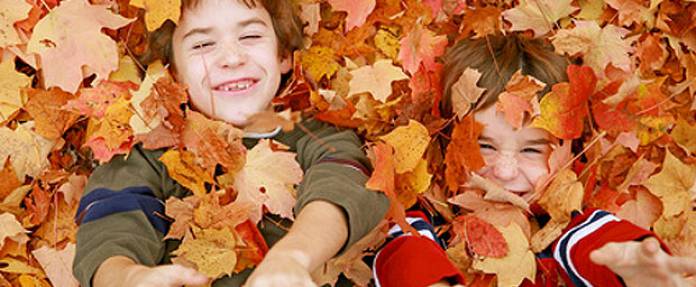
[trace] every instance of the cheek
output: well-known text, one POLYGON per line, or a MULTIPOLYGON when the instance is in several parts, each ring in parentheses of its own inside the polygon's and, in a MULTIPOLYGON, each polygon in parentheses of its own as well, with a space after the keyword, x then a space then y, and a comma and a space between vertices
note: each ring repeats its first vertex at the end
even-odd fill
POLYGON ((539 160, 528 160, 520 163, 520 170, 524 173, 526 178, 528 179, 530 183, 535 184, 540 178, 549 174, 548 169, 546 162, 539 160))

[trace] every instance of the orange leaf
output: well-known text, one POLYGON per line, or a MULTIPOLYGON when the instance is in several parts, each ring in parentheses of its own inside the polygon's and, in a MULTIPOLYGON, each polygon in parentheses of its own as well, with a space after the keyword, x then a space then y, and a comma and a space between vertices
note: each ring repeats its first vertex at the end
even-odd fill
POLYGON ((339 11, 343 11, 347 12, 347 17, 345 27, 345 32, 347 32, 355 27, 360 26, 364 24, 367 18, 372 12, 376 6, 376 0, 360 0, 356 1, 340 0, 328 0, 334 10, 339 11))
POLYGON ((162 155, 159 159, 165 166, 169 175, 176 181, 193 192, 195 196, 203 197, 206 193, 205 183, 213 183, 213 170, 204 168, 195 163, 195 157, 191 152, 187 151, 169 150, 162 155))
POLYGON ((34 119, 36 123, 35 129, 37 133, 48 139, 54 140, 60 138, 63 134, 78 118, 78 114, 68 111, 62 110, 62 107, 70 100, 74 98, 72 94, 64 92, 57 88, 52 88, 48 91, 37 89, 26 89, 29 99, 27 103, 24 107, 34 119))
POLYGON ((493 225, 481 219, 474 215, 464 215, 456 218, 453 222, 453 231, 457 239, 466 241, 467 246, 471 252, 479 256, 498 258, 504 257, 508 252, 508 247, 504 237, 493 225))
POLYGON ((447 37, 444 35, 436 36, 436 34, 422 25, 416 25, 414 29, 405 37, 400 41, 401 47, 398 57, 406 71, 413 75, 417 72, 420 66, 423 65, 426 71, 434 71, 436 67, 435 59, 443 54, 448 43, 447 37))
POLYGON ((454 192, 458 190, 459 186, 466 182, 470 171, 475 171, 483 167, 485 164, 479 148, 478 139, 483 129, 482 125, 474 120, 473 116, 469 115, 460 122, 455 124, 452 134, 452 138, 447 148, 445 156, 445 178, 449 190, 454 192))
POLYGON ((225 122, 212 120, 197 112, 189 110, 187 113, 186 123, 182 136, 182 141, 187 150, 195 154, 202 167, 209 169, 213 169, 217 164, 221 164, 227 171, 232 172, 239 170, 244 164, 246 149, 243 145, 241 139, 243 134, 242 131, 225 122))

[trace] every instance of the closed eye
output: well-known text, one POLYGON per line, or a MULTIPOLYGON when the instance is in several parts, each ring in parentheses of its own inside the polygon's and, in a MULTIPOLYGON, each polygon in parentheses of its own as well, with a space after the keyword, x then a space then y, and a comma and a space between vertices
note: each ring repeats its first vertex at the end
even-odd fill
POLYGON ((491 151, 496 151, 496 149, 493 145, 485 143, 479 143, 479 147, 482 149, 493 150, 491 151))
POLYGON ((263 36, 256 34, 252 34, 250 35, 246 35, 239 38, 242 40, 248 40, 255 39, 259 39, 263 36))
POLYGON ((543 152, 539 149, 535 148, 525 148, 520 151, 523 153, 527 153, 540 154, 543 152))
POLYGON ((194 50, 199 50, 204 48, 209 47, 214 45, 214 42, 203 42, 201 43, 196 44, 191 48, 194 50))

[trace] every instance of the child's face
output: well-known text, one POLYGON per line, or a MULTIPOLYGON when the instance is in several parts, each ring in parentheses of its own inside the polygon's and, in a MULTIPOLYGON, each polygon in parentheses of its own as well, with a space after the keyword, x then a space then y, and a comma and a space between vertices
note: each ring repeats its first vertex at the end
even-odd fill
POLYGON ((190 9, 184 9, 181 20, 173 35, 172 44, 178 80, 187 86, 192 104, 196 109, 213 118, 220 119, 238 126, 245 126, 249 117, 268 108, 279 87, 282 73, 289 71, 291 65, 288 59, 281 59, 278 52, 278 42, 270 15, 260 4, 252 10, 237 0, 207 0, 190 9))
POLYGON ((548 174, 548 167, 547 162, 551 149, 550 145, 556 141, 552 135, 542 129, 530 127, 526 125, 520 129, 514 129, 505 119, 503 114, 496 111, 495 104, 476 113, 474 118, 485 126, 478 141, 486 165, 478 173, 485 177, 494 181, 507 190, 521 195, 533 191, 536 183, 543 176, 548 174))

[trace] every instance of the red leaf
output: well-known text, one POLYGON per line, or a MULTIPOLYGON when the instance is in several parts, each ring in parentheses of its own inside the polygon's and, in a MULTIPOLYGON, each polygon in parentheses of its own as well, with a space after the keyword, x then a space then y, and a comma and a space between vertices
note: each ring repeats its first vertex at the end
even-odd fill
POLYGON ((501 258, 505 256, 508 251, 508 247, 504 237, 493 225, 473 215, 464 215, 455 219, 453 223, 453 231, 458 238, 466 241, 467 245, 471 252, 477 255, 488 257, 501 258))

